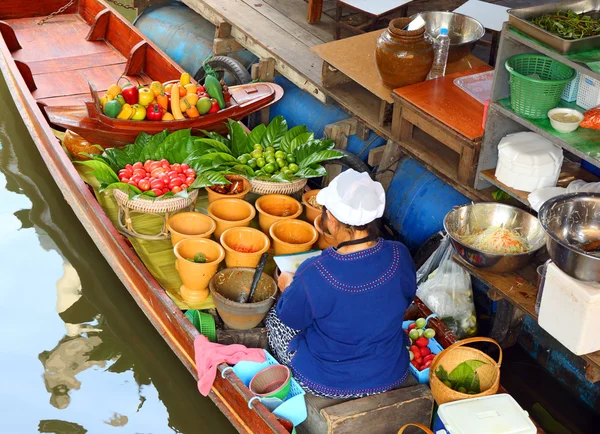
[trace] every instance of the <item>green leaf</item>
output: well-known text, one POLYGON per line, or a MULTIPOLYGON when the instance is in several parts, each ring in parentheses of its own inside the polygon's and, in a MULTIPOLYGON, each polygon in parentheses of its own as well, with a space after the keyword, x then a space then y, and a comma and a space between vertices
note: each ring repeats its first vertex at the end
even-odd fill
POLYGON ((459 387, 463 387, 469 391, 469 387, 473 383, 474 377, 474 370, 467 364, 463 362, 457 366, 452 370, 448 376, 449 379, 452 383, 456 391, 459 387))
POLYGON ((109 165, 102 161, 96 160, 89 160, 85 161, 75 161, 74 163, 83 165, 91 168, 93 170, 91 172, 101 185, 105 185, 106 186, 119 181, 119 179, 117 175, 109 165))
POLYGON ((196 159, 198 161, 210 161, 214 163, 215 159, 219 165, 225 163, 231 162, 232 163, 239 164, 239 162, 236 158, 229 154, 221 152, 216 152, 212 153, 209 153, 201 156, 196 159))
POLYGON ((254 128, 249 135, 249 142, 252 147, 255 144, 260 144, 265 133, 267 128, 264 124, 260 124, 254 128))
POLYGON ((157 148, 165 141, 169 134, 168 130, 165 130, 153 136, 151 140, 149 141, 141 152, 139 161, 143 163, 147 160, 154 158, 154 154, 157 148))
POLYGON ((322 177, 327 175, 326 169, 322 166, 316 163, 315 165, 308 167, 303 168, 297 171, 294 175, 294 177, 299 178, 309 178, 322 177))
POLYGON ((243 154, 250 153, 253 148, 248 139, 248 135, 242 126, 237 122, 230 119, 228 121, 228 125, 230 136, 231 150, 233 155, 237 157, 243 154))
POLYGON ((196 179, 189 188, 195 189, 198 188, 210 187, 216 184, 230 184, 230 181, 227 180, 224 175, 218 172, 212 171, 206 171, 198 173, 196 179))
POLYGON ((119 170, 124 168, 127 164, 132 164, 136 162, 134 161, 132 162, 127 152, 118 148, 108 148, 110 149, 105 149, 104 154, 105 158, 109 160, 111 168, 116 172, 119 170))
POLYGON ((464 362, 462 362, 466 364, 474 370, 474 371, 481 366, 487 364, 484 362, 479 360, 473 359, 472 360, 468 360, 464 362))
POLYGON ((231 171, 238 174, 246 176, 250 178, 254 178, 255 174, 254 170, 251 167, 247 165, 238 164, 231 167, 231 171))
POLYGON ((305 125, 301 125, 292 128, 286 132, 280 143, 280 148, 283 152, 287 153, 291 153, 290 146, 292 142, 296 137, 300 135, 308 132, 305 125))
POLYGON ((201 130, 203 134, 205 134, 208 138, 219 141, 220 142, 228 146, 229 147, 230 146, 230 142, 227 138, 216 132, 210 132, 205 130, 201 130))
POLYGON ((481 393, 481 388, 480 383, 479 376, 477 372, 474 373, 474 378, 471 384, 471 386, 467 388, 467 391, 477 393, 481 393))
POLYGON ((121 182, 117 182, 115 183, 111 183, 101 190, 104 191, 118 189, 123 190, 129 194, 129 196, 138 195, 142 194, 142 192, 138 187, 125 183, 121 182))
POLYGON ((191 136, 191 129, 183 129, 170 134, 169 134, 161 144, 155 148, 153 155, 148 159, 156 160, 167 159, 171 164, 183 162, 189 153, 187 149, 188 143, 193 144, 189 140, 191 136))
POLYGON ((281 172, 279 172, 271 177, 270 181, 275 182, 287 182, 287 183, 291 182, 291 178, 285 174, 281 172))
POLYGON ((301 161, 305 159, 311 155, 323 150, 331 150, 334 146, 334 142, 331 140, 323 140, 313 139, 301 145, 293 151, 295 155, 297 164, 299 165, 301 161))
POLYGON ((435 372, 436 377, 437 376, 439 380, 443 382, 447 380, 448 380, 448 374, 441 364, 435 372))
POLYGON ((313 140, 314 138, 314 134, 309 132, 307 132, 299 135, 292 140, 289 146, 289 153, 293 153, 302 145, 313 140))
POLYGON ((222 152, 230 154, 232 153, 231 149, 224 143, 214 139, 209 139, 204 138, 200 139, 194 139, 194 152, 201 149, 205 149, 212 148, 218 151, 218 152, 222 152))
POLYGON ((324 150, 317 152, 300 161, 299 166, 301 169, 320 163, 331 160, 336 159, 343 157, 343 154, 337 151, 333 150, 324 150))
POLYGON ((143 150, 148 144, 151 140, 153 136, 149 134, 142 132, 138 136, 133 144, 127 145, 121 149, 128 155, 129 159, 129 164, 133 164, 138 161, 142 161, 140 157, 143 150))
POLYGON ((267 127, 265 133, 262 138, 261 143, 265 147, 269 146, 278 147, 282 139, 286 133, 288 129, 286 120, 280 115, 274 118, 267 127))

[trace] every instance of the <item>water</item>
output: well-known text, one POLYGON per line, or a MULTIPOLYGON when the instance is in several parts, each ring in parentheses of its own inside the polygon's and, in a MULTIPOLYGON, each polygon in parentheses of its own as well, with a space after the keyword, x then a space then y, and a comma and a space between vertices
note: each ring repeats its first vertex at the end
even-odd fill
POLYGON ((433 79, 441 77, 445 75, 445 72, 447 63, 450 41, 448 34, 448 29, 442 28, 440 31, 440 33, 433 42, 434 46, 434 60, 432 68, 428 76, 428 79, 433 79))
POLYGON ((234 429, 210 400, 200 395, 194 380, 139 309, 99 252, 65 201, 50 175, 16 109, 3 79, 0 74, 0 385, 0 433, 12 434, 47 433, 233 433, 234 429))

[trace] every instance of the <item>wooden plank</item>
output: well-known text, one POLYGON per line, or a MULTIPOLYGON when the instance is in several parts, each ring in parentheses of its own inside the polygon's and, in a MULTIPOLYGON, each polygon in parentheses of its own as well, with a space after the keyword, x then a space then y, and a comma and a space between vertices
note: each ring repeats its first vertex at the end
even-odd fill
MULTIPOLYGON (((275 70, 275 60, 271 58, 266 59, 260 59, 258 64, 252 65, 252 78, 261 81, 271 82, 274 80, 275 70)), ((260 111, 261 123, 268 126, 270 115, 270 110, 268 106, 260 111)))
MULTIPOLYGON (((24 1, 18 2, 0 1, 0 19, 10 19, 28 17, 35 17, 36 21, 39 21, 39 19, 46 16, 64 6, 69 1, 61 0, 37 0, 35 1, 24 1)), ((75 4, 71 6, 64 12, 70 14, 76 12, 77 8, 77 1, 75 4)))
MULTIPOLYGON (((334 23, 333 19, 326 15, 321 15, 320 21, 311 23, 307 21, 307 11, 310 7, 306 3, 296 0, 262 0, 285 15, 294 22, 308 31, 323 42, 328 42, 333 40, 333 27, 334 23)), ((314 0, 318 2, 323 0, 314 0)))
POLYGON ((130 52, 124 72, 125 75, 133 76, 141 74, 144 71, 146 62, 146 56, 148 47, 148 43, 145 41, 141 41, 132 48, 130 52))
POLYGON ((52 59, 28 62, 27 63, 34 75, 73 70, 90 68, 102 66, 117 65, 125 64, 127 59, 119 53, 113 51, 109 51, 96 54, 76 56, 68 58, 58 59, 52 59))
POLYGON ((4 21, 0 21, 0 33, 6 44, 8 49, 11 53, 22 48, 18 41, 18 39, 14 31, 10 25, 4 21))
POLYGON ((328 63, 324 61, 323 63, 321 79, 323 86, 327 88, 330 87, 334 87, 346 83, 351 82, 351 79, 328 63))
POLYGON ((94 23, 92 25, 86 38, 86 40, 91 41, 95 41, 104 40, 105 38, 108 25, 112 11, 109 9, 104 9, 103 11, 99 12, 96 16, 94 23))

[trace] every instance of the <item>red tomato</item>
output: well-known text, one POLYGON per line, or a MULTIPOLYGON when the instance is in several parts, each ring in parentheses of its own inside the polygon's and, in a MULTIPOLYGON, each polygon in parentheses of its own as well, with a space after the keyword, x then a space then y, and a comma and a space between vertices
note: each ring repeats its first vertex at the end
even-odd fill
POLYGON ((172 191, 175 186, 180 187, 183 183, 180 179, 176 178, 174 179, 172 179, 169 183, 169 187, 172 191))
POLYGON ((167 183, 171 180, 170 179, 169 175, 166 172, 161 174, 158 177, 158 179, 162 180, 163 182, 167 183))
POLYGON ((408 326, 408 331, 410 331, 416 327, 416 323, 414 322, 408 326))
POLYGON ((416 358, 418 354, 419 357, 423 357, 421 355, 421 351, 420 347, 416 346, 417 345, 413 345, 408 349, 411 351, 412 351, 416 358))
POLYGON ((189 169, 189 166, 187 164, 183 163, 180 166, 182 170, 182 171, 186 172, 185 171, 189 169))
POLYGON ((416 359, 413 359, 410 363, 416 368, 418 369, 419 366, 417 362, 416 363, 416 359))
POLYGON ((165 184, 162 180, 158 179, 155 179, 150 181, 151 187, 153 189, 158 189, 163 190, 161 189, 165 188, 165 184))
POLYGON ((151 172, 154 171, 156 169, 161 168, 161 163, 158 161, 153 161, 149 166, 149 170, 147 170, 151 172))
POLYGON ((120 177, 120 181, 124 183, 128 183, 130 179, 131 178, 126 177, 122 177, 121 179, 120 177))
POLYGON ((424 357, 430 355, 431 353, 430 349, 426 347, 422 347, 424 348, 421 348, 421 355, 424 357))
POLYGON ((131 180, 127 182, 130 185, 138 187, 137 186, 137 182, 136 182, 132 180, 131 180))
POLYGON ((182 180, 183 183, 185 183, 185 181, 187 178, 185 174, 184 173, 180 173, 179 175, 178 173, 178 178, 182 180))
POLYGON ((143 166, 146 171, 150 171, 150 164, 154 161, 152 160, 147 160, 144 162, 144 166, 143 166))
POLYGON ((127 169, 122 169, 118 171, 118 175, 121 176, 121 175, 130 176, 134 172, 127 169))
POLYGON ((178 174, 183 172, 180 164, 176 163, 174 163, 171 167, 172 170, 177 172, 178 174))
POLYGON ((427 347, 429 340, 428 339, 423 337, 419 337, 415 342, 416 345, 420 347, 427 347))
POLYGON ((156 196, 160 196, 164 194, 162 189, 152 189, 152 190, 155 194, 156 196))
POLYGON ((146 170, 142 169, 135 169, 133 173, 134 175, 138 175, 142 177, 145 177, 147 173, 146 170))
POLYGON ((168 187, 166 187, 162 189, 163 193, 164 194, 165 194, 171 191, 168 187))
POLYGON ((196 171, 193 169, 189 168, 185 170, 185 174, 189 177, 195 177, 196 175, 196 171))
POLYGON ((137 162, 132 166, 133 170, 138 169, 143 169, 143 164, 141 162, 137 162))
POLYGON ((426 362, 422 365, 422 369, 426 369, 430 367, 432 363, 432 360, 430 360, 426 362))
POLYGON ((164 163, 161 162, 161 167, 167 171, 168 171, 172 170, 170 168, 170 164, 168 162, 164 163))
POLYGON ((202 93, 206 92, 205 89, 206 88, 202 85, 198 85, 197 88, 197 93, 202 93))
POLYGON ((151 190, 149 189, 151 188, 150 181, 147 179, 143 179, 138 183, 140 190, 145 191, 151 190))
POLYGON ((126 170, 130 170, 132 173, 133 171, 134 170, 132 165, 130 164, 126 164, 125 168, 126 170))
POLYGON ((195 180, 195 178, 194 177, 190 177, 188 176, 185 180, 185 184, 191 185, 195 180))
POLYGON ((166 169, 160 166, 156 168, 154 168, 151 172, 151 176, 158 178, 160 174, 165 173, 166 173, 166 169))
POLYGON ((168 172, 169 179, 174 179, 178 178, 178 173, 174 170, 172 170, 168 172))
POLYGON ((186 183, 184 183, 181 185, 181 189, 183 190, 187 190, 188 186, 186 183))
POLYGON ((425 362, 432 361, 435 357, 436 356, 432 354, 428 354, 430 355, 424 356, 423 361, 425 362))
POLYGON ((174 194, 178 193, 182 191, 181 187, 177 186, 175 186, 171 188, 171 190, 174 194))
POLYGON ((131 177, 130 181, 131 180, 133 182, 137 183, 136 184, 142 179, 143 179, 143 177, 139 175, 135 174, 131 177))

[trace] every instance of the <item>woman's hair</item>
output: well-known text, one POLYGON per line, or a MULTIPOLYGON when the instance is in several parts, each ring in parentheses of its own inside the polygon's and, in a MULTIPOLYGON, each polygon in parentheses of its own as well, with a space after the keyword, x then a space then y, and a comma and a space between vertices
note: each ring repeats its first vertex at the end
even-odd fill
MULTIPOLYGON (((368 236, 372 238, 376 238, 380 237, 381 233, 380 224, 380 219, 377 219, 364 225, 356 226, 349 225, 342 222, 338 220, 339 224, 343 226, 347 230, 353 234, 360 231, 367 231, 368 236)), ((327 218, 326 213, 327 209, 323 205, 322 209, 321 228, 325 233, 324 223, 327 218)))

